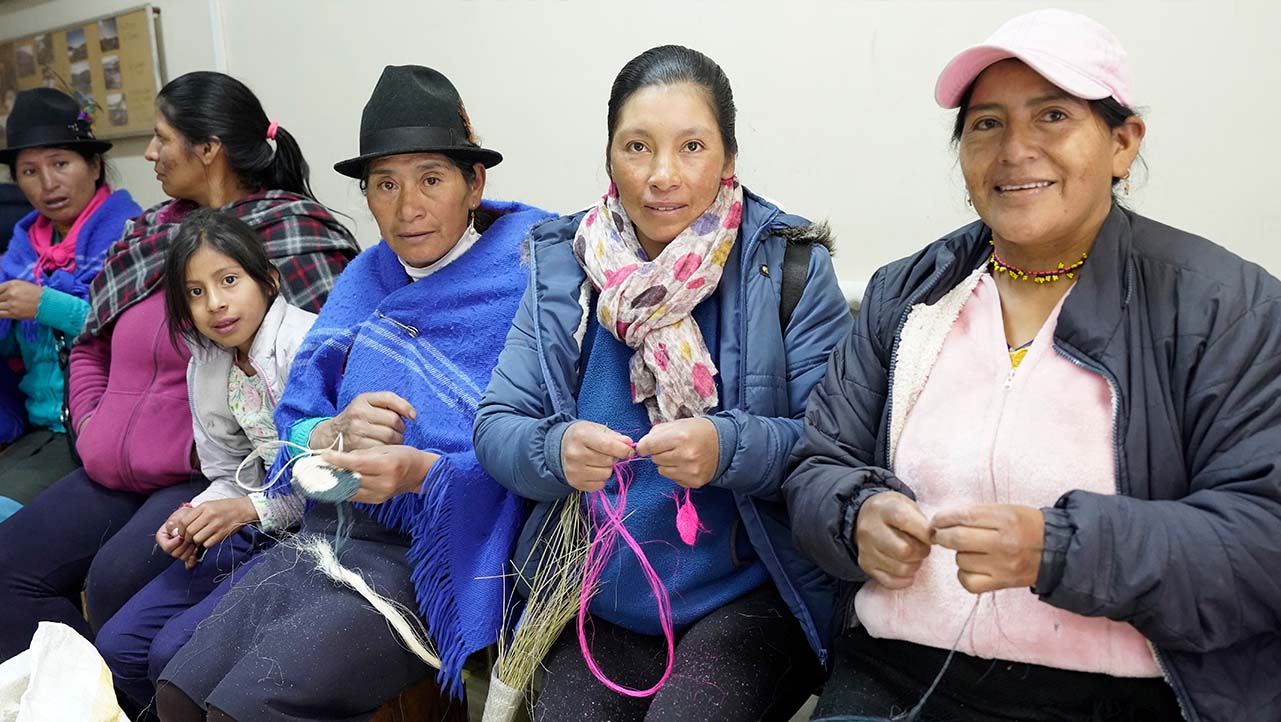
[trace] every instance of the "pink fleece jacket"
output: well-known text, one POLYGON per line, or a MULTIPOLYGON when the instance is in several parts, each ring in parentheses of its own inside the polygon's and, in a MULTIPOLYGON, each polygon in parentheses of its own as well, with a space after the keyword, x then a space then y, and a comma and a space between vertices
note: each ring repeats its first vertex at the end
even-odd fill
POLYGON ((89 476, 104 487, 125 491, 145 493, 189 479, 192 473, 193 434, 186 380, 187 363, 190 355, 184 343, 177 351, 168 337, 163 292, 157 291, 121 314, 110 330, 73 348, 71 355, 70 408, 73 422, 78 430, 77 449, 89 476))
MULTIPOLYGON (((894 458, 894 472, 912 487, 927 518, 944 509, 986 503, 1050 507, 1066 490, 1082 489, 1101 494, 1115 494, 1111 391, 1103 377, 1079 367, 1053 350, 1052 339, 1062 301, 1052 312, 1016 371, 1012 367, 1005 339, 999 296, 992 277, 984 273, 949 330, 922 390, 907 414, 894 458)), ((1030 590, 1018 588, 983 595, 973 622, 963 635, 958 650, 971 655, 1123 677, 1159 677, 1151 647, 1132 626, 1103 618, 1080 616, 1041 602, 1030 590)), ((976 600, 956 579, 955 552, 935 546, 910 587, 893 592, 870 581, 856 596, 857 615, 872 636, 903 640, 944 649, 953 646, 976 600)))

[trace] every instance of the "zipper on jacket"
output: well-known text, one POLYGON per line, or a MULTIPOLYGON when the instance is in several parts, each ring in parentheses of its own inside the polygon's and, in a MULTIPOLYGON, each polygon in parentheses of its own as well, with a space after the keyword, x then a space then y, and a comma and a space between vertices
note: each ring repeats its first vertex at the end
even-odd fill
MULTIPOLYGON (((1056 341, 1052 344, 1055 351, 1061 356, 1078 367, 1103 377, 1109 386, 1112 398, 1112 432, 1115 473, 1115 488, 1117 495, 1129 496, 1128 489, 1128 480, 1123 484, 1123 448, 1119 432, 1119 417, 1120 397, 1119 386, 1111 373, 1102 366, 1075 356, 1056 341)), ((1175 677, 1158 648, 1149 640, 1145 638, 1163 678, 1173 691, 1183 719, 1189 721, 1193 719, 1188 713, 1190 702, 1184 700, 1185 693, 1182 686, 1175 677)))
POLYGON ((387 321, 402 330, 412 338, 418 337, 419 331, 416 327, 402 323, 384 314, 380 311, 375 311, 375 313, 379 318, 387 321))
POLYGON ((892 349, 887 374, 886 402, 882 418, 882 424, 885 431, 884 438, 881 444, 881 455, 886 469, 891 471, 892 461, 889 457, 890 436, 892 432, 891 425, 894 390, 894 379, 902 331, 915 304, 933 289, 938 280, 956 261, 955 256, 952 261, 935 270, 920 288, 908 298, 906 305, 901 314, 892 338, 892 349))
MULTIPOLYGON (((258 376, 263 379, 263 384, 267 392, 274 416, 274 408, 278 405, 275 393, 272 389, 271 380, 267 378, 261 366, 251 357, 247 357, 250 365, 255 371, 258 376)), ((233 357, 233 364, 236 362, 233 357)))

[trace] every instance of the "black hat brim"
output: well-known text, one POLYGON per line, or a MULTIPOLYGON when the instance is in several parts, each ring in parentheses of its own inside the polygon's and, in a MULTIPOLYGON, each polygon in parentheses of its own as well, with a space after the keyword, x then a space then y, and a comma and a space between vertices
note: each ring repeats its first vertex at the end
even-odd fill
POLYGON ((437 153, 471 163, 480 163, 486 168, 490 168, 500 163, 504 158, 499 152, 483 148, 473 147, 446 147, 432 146, 430 147, 410 147, 366 154, 336 163, 333 167, 339 174, 356 179, 363 179, 367 165, 375 159, 392 155, 420 153, 437 153))
POLYGON ((19 151, 37 148, 64 148, 78 150, 84 150, 94 153, 103 154, 114 146, 111 142, 98 139, 69 140, 51 140, 47 142, 38 142, 0 149, 0 163, 11 164, 15 162, 19 151))

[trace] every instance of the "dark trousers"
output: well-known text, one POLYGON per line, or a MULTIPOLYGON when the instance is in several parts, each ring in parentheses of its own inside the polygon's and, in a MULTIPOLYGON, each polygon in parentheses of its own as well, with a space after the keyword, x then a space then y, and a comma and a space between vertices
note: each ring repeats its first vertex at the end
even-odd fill
MULTIPOLYGON (((682 633, 677 641, 672 672, 665 685, 650 698, 635 698, 619 694, 604 686, 587 668, 578 641, 576 624, 571 621, 545 658, 543 686, 533 717, 539 722, 609 721, 613 722, 736 721, 782 722, 792 717, 822 680, 822 672, 799 624, 769 581, 760 588, 704 617, 682 633)), ((652 686, 663 674, 667 655, 665 638, 636 633, 595 618, 589 631, 593 655, 602 671, 614 682, 637 690, 652 686)))
MULTIPOLYGON (((1173 722, 1183 718, 1171 688, 1161 679, 1135 679, 1051 668, 1033 664, 984 659, 957 653, 923 708, 918 722, 1173 722)), ((915 706, 945 663, 948 651, 896 640, 871 638, 862 627, 845 632, 834 644, 835 667, 812 718, 816 722, 852 722, 886 720, 915 706)))
POLYGON ((41 428, 30 431, 16 440, 0 454, 0 496, 7 497, 24 506, 54 483, 79 467, 78 463, 73 460, 66 435, 41 428))
POLYGON ((116 688, 125 693, 140 707, 148 706, 154 697, 155 684, 161 672, 182 645, 190 639, 196 628, 213 610, 234 582, 242 578, 258 558, 257 553, 274 544, 271 538, 250 527, 245 527, 206 552, 195 568, 188 570, 182 562, 174 560, 159 576, 149 582, 98 631, 95 643, 112 672, 116 688))
POLYGON ((0 638, 0 661, 26 650, 40 621, 62 622, 87 637, 150 580, 166 568, 173 559, 156 547, 154 534, 170 513, 185 501, 189 501, 207 483, 202 479, 144 494, 110 490, 95 483, 80 469, 61 479, 0 525, 0 638), (90 578, 87 612, 96 623, 92 629, 79 608, 79 595, 90 578))

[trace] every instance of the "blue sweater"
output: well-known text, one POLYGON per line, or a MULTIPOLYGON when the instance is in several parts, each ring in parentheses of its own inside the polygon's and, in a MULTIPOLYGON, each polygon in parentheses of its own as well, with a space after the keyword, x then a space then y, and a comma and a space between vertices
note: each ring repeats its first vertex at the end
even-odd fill
MULTIPOLYGON (((692 492, 691 498, 708 533, 700 533, 693 548, 681 542, 675 524, 676 498, 684 499, 684 488, 659 474, 651 461, 638 461, 629 465, 634 475, 627 502, 625 527, 642 546, 650 563, 668 588, 676 630, 684 629, 713 611, 757 588, 768 576, 745 533, 735 529, 741 522, 731 491, 710 485, 692 492)), ((586 362, 578 398, 580 419, 603 424, 638 441, 651 430, 644 404, 632 403, 627 371, 633 351, 594 322, 590 322, 584 340, 586 362)), ((600 587, 591 604, 591 614, 641 634, 661 635, 655 600, 634 553, 620 539, 602 574, 600 587)), ((717 348, 719 300, 715 294, 694 309, 693 315, 710 350, 717 348)), ((611 479, 604 492, 616 503, 617 483, 611 479)))

